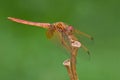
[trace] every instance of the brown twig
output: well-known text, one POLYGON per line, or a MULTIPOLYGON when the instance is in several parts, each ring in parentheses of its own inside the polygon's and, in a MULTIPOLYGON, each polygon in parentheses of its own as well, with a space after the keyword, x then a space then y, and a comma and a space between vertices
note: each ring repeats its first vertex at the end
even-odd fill
POLYGON ((74 80, 78 80, 78 78, 76 70, 76 60, 78 48, 74 47, 73 46, 73 50, 72 50, 70 62, 71 62, 71 69, 74 80))
POLYGON ((63 64, 66 68, 68 72, 68 74, 70 78, 70 80, 74 80, 73 75, 71 69, 71 64, 70 59, 68 59, 64 61, 63 64))
POLYGON ((67 69, 70 79, 71 80, 78 80, 78 78, 76 70, 76 60, 78 48, 74 47, 73 46, 73 51, 71 53, 71 58, 64 61, 63 64, 67 69))

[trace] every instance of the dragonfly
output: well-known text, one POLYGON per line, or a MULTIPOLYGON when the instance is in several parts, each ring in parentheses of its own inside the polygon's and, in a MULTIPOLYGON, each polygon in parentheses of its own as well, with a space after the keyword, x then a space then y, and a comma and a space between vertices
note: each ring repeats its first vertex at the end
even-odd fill
POLYGON ((51 23, 53 24, 48 23, 34 22, 20 19, 12 17, 8 17, 9 20, 19 23, 33 26, 37 26, 38 27, 47 29, 47 30, 46 34, 48 38, 52 38, 56 32, 57 34, 58 32, 58 35, 62 45, 69 51, 70 51, 71 55, 70 62, 71 66, 70 64, 70 69, 72 73, 71 72, 72 76, 71 74, 72 77, 71 80, 78 80, 76 69, 76 60, 77 52, 80 47, 84 49, 88 54, 90 54, 88 49, 83 45, 75 35, 75 33, 82 35, 92 40, 94 40, 92 39, 94 38, 89 35, 85 33, 80 31, 73 28, 73 26, 65 24, 64 22, 59 22, 51 23))
POLYGON ((8 17, 9 20, 19 23, 29 25, 43 28, 47 29, 46 35, 49 39, 53 37, 56 32, 57 32, 60 39, 61 43, 67 50, 71 52, 72 48, 73 47, 77 47, 77 48, 81 47, 82 48, 89 54, 89 50, 79 41, 78 40, 77 36, 76 38, 74 34, 76 33, 84 36, 92 40, 93 40, 93 37, 83 32, 77 30, 73 28, 73 26, 65 24, 64 22, 56 22, 52 24, 48 23, 46 23, 34 22, 20 19, 12 17, 8 17))

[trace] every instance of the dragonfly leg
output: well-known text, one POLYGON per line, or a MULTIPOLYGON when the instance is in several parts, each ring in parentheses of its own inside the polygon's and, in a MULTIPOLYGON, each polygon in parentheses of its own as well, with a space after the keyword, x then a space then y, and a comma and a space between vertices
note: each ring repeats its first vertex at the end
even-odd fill
POLYGON ((76 30, 74 31, 78 34, 80 34, 92 40, 93 40, 93 37, 83 32, 76 30))
POLYGON ((71 52, 71 47, 69 46, 68 45, 65 41, 66 40, 62 39, 61 42, 64 47, 71 52))
POLYGON ((84 48, 82 49, 88 53, 89 56, 90 54, 90 53, 87 47, 85 47, 82 43, 81 47, 84 48))
POLYGON ((60 39, 61 43, 67 50, 71 52, 72 49, 71 46, 68 45, 64 38, 60 33, 59 36, 60 34, 60 39))

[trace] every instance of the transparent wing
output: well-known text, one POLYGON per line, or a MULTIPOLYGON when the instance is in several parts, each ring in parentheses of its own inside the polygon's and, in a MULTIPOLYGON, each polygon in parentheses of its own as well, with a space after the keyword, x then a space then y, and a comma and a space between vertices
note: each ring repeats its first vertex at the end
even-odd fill
POLYGON ((55 31, 50 29, 48 29, 46 33, 47 38, 50 39, 53 37, 55 31))

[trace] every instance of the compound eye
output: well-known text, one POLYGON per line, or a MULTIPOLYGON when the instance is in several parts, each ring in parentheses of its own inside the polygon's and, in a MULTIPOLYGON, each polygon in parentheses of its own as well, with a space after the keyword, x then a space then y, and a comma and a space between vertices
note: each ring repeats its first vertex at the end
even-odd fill
POLYGON ((67 30, 70 32, 74 32, 72 31, 74 30, 72 26, 68 26, 67 30))

